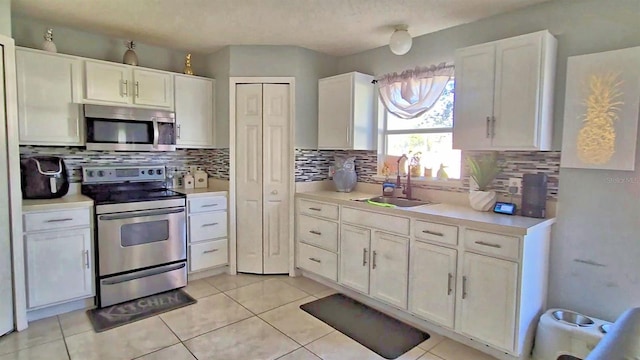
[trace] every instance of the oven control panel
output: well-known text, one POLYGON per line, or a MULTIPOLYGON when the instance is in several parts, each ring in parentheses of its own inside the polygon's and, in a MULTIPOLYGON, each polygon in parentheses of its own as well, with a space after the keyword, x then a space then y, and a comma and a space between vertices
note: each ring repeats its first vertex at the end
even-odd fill
POLYGON ((162 165, 152 165, 130 166, 125 165, 119 166, 116 165, 112 166, 89 166, 83 167, 83 183, 87 184, 94 183, 126 182, 131 181, 160 181, 165 180, 165 167, 162 165))

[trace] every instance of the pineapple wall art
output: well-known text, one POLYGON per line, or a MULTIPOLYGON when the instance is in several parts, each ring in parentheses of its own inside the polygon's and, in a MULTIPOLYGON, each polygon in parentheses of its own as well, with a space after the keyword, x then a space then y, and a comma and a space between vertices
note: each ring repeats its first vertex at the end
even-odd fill
POLYGON ((631 48, 600 53, 569 57, 567 65, 567 80, 563 134, 561 166, 568 168, 600 169, 633 171, 635 167, 636 150, 638 139, 638 119, 640 111, 640 47, 631 48))

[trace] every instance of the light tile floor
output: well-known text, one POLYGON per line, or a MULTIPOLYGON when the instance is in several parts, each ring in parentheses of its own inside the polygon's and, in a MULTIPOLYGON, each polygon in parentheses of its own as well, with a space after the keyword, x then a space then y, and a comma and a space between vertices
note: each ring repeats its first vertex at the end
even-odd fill
MULTIPOLYGON (((83 310, 30 323, 28 330, 0 338, 0 360, 127 360, 132 359, 155 360, 192 360, 196 359, 249 360, 269 359, 292 360, 378 360, 383 358, 300 309, 300 305, 334 293, 332 289, 306 278, 291 278, 287 276, 231 275, 226 274, 190 282, 185 290, 192 296, 198 299, 198 303, 101 333, 94 332, 83 310)), ((494 358, 432 332, 431 338, 404 354, 397 360, 494 360, 494 358)))

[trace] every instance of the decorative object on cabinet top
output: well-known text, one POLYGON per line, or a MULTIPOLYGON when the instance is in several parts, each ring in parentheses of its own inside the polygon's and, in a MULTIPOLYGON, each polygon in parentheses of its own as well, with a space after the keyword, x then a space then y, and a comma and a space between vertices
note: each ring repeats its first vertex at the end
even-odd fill
POLYGON ((127 48, 123 56, 123 64, 129 64, 127 65, 137 66, 138 64, 138 59, 137 55, 134 50, 135 48, 135 42, 131 40, 130 41, 126 41, 125 44, 127 48))
POLYGON ((47 29, 44 35, 45 40, 42 45, 42 50, 50 52, 57 53, 57 47, 53 41, 53 30, 54 29, 51 28, 47 29))
POLYGON ((190 53, 188 53, 185 58, 185 63, 184 74, 189 75, 194 75, 194 72, 192 68, 191 62, 191 58, 192 54, 190 53))

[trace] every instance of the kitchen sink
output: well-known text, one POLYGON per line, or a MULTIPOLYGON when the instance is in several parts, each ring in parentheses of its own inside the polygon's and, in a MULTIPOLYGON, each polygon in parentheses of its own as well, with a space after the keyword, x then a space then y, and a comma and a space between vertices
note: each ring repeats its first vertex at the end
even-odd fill
POLYGON ((412 199, 391 197, 380 196, 364 200, 362 201, 371 201, 377 203, 385 204, 394 205, 398 207, 415 207, 417 206, 433 204, 432 202, 412 199))

